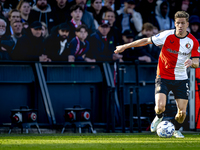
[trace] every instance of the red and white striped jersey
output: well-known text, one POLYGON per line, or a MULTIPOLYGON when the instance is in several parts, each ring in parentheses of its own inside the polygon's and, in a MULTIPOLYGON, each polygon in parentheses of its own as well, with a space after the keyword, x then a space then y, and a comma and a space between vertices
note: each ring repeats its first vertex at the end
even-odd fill
POLYGON ((163 45, 162 47, 157 68, 157 77, 158 77, 171 80, 183 80, 187 79, 186 66, 185 68, 184 62, 191 57, 198 57, 200 56, 198 50, 199 44, 197 40, 192 34, 188 33, 186 37, 182 38, 177 37, 175 34, 175 29, 171 29, 173 30, 167 30, 160 33, 152 37, 151 40, 156 46, 163 45))

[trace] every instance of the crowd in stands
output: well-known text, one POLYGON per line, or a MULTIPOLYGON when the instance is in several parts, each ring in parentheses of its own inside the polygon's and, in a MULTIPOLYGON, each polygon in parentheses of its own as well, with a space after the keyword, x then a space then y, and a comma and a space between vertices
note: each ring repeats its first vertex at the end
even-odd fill
POLYGON ((191 32, 200 42, 200 1, 196 0, 0 0, 0 60, 19 61, 40 61, 44 62, 61 61, 66 61, 70 62, 79 61, 93 62, 100 61, 113 61, 118 60, 121 62, 138 60, 144 62, 157 62, 161 48, 154 45, 153 44, 146 46, 134 48, 130 48, 120 54, 113 54, 116 46, 146 37, 150 37, 157 34, 162 31, 174 28, 174 14, 178 11, 184 10, 190 14, 188 32, 191 32))

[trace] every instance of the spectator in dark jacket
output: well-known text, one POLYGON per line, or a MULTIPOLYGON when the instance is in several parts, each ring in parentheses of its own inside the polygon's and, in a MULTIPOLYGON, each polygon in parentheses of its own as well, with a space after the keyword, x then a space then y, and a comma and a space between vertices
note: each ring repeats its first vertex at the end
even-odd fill
POLYGON ((36 0, 36 5, 33 6, 31 11, 29 15, 28 22, 30 24, 35 21, 44 22, 45 22, 47 26, 49 31, 50 31, 51 28, 55 25, 53 15, 51 12, 52 11, 50 6, 47 2, 47 0, 36 0))
POLYGON ((111 28, 109 33, 108 36, 114 36, 115 40, 115 45, 117 46, 121 43, 122 43, 121 35, 121 31, 117 28, 115 24, 116 16, 116 15, 113 10, 107 10, 104 14, 104 19, 109 21, 111 28))
POLYGON ((55 25, 58 25, 67 21, 70 21, 71 19, 70 12, 70 8, 67 2, 67 0, 56 0, 57 4, 52 7, 52 12, 54 16, 55 25))
MULTIPOLYGON (((15 21, 17 22, 13 22, 11 25, 13 32, 13 34, 11 35, 5 36, 7 37, 6 39, 4 38, 1 42, 1 49, 4 49, 2 50, 7 51, 8 55, 11 56, 12 54, 12 52, 16 44, 18 39, 22 36, 23 32, 22 31, 23 25, 22 27, 22 22, 21 22, 15 21)), ((11 60, 10 56, 9 58, 8 56, 7 59, 11 60)))
POLYGON ((94 18, 94 23, 96 27, 96 29, 97 29, 100 22, 101 22, 104 11, 102 8, 102 0, 91 0, 91 6, 87 8, 87 11, 91 12, 94 18))
POLYGON ((69 57, 69 61, 71 62, 78 61, 95 62, 95 60, 94 59, 88 58, 87 53, 89 49, 89 43, 86 39, 88 35, 87 27, 84 25, 79 25, 76 29, 76 37, 72 39, 72 41, 70 43, 70 49, 71 53, 69 57))
POLYGON ((86 10, 86 4, 87 0, 75 0, 71 2, 70 6, 74 5, 75 4, 80 5, 82 7, 83 11, 83 15, 81 20, 85 23, 90 31, 92 31, 92 33, 96 32, 96 29, 94 23, 94 19, 91 13, 86 10))
POLYGON ((68 37, 70 29, 69 25, 67 23, 63 23, 58 26, 59 29, 57 34, 52 34, 45 39, 44 43, 45 53, 48 57, 49 58, 53 61, 68 61, 68 55, 70 54, 69 45, 70 41, 69 43, 68 37))
POLYGON ((13 9, 9 12, 8 16, 8 20, 9 20, 6 31, 6 35, 12 35, 13 33, 13 31, 11 25, 12 24, 15 22, 20 22, 21 20, 21 16, 19 11, 15 9, 13 9))
POLYGON ((191 33, 200 43, 200 20, 199 16, 195 15, 191 15, 193 16, 190 16, 189 21, 190 25, 189 25, 191 32, 191 33))
POLYGON ((45 55, 44 54, 44 48, 43 44, 44 40, 41 34, 42 25, 40 22, 36 21, 30 25, 30 32, 29 32, 25 34, 20 38, 19 38, 11 56, 12 60, 29 61, 52 61, 45 55))
MULTIPOLYGON (((123 57, 123 61, 133 61, 138 60, 142 62, 151 62, 151 58, 149 57, 147 53, 143 48, 139 47, 134 47, 127 49, 127 51, 125 51, 122 53, 123 57)), ((133 31, 129 30, 127 30, 123 33, 122 34, 123 44, 125 44, 133 42, 134 38, 134 36, 133 31)))
MULTIPOLYGON (((160 54, 161 49, 153 44, 150 44, 148 45, 140 47, 145 50, 150 58, 151 58, 151 62, 157 62, 158 60, 158 58, 160 54)), ((145 38, 145 37, 147 38, 153 36, 153 30, 154 26, 150 23, 147 22, 143 24, 142 30, 135 38, 135 40, 142 39, 140 38, 145 38)))
POLYGON ((97 61, 109 61, 118 60, 122 61, 122 55, 119 54, 115 55, 114 53, 115 47, 114 40, 114 36, 107 36, 110 30, 110 25, 108 20, 102 20, 102 21, 99 27, 97 32, 91 35, 89 42, 90 44, 90 50, 88 52, 89 54, 87 55, 88 57, 96 60, 97 61))
POLYGON ((79 25, 86 24, 81 21, 83 14, 83 10, 81 6, 79 5, 73 5, 70 9, 70 11, 72 19, 69 21, 66 22, 69 23, 70 27, 70 31, 71 31, 69 36, 69 40, 70 40, 76 36, 75 33, 76 29, 79 25))
POLYGON ((10 58, 9 54, 8 53, 6 48, 3 47, 6 45, 10 46, 10 42, 7 44, 5 44, 5 41, 3 44, 4 39, 6 41, 10 39, 5 35, 7 23, 4 21, 6 20, 0 19, 0 60, 9 60, 10 58))
POLYGON ((143 1, 139 1, 139 2, 136 6, 135 10, 139 12, 140 12, 141 15, 143 20, 143 23, 150 22, 150 19, 155 16, 155 12, 156 0, 141 0, 143 1))

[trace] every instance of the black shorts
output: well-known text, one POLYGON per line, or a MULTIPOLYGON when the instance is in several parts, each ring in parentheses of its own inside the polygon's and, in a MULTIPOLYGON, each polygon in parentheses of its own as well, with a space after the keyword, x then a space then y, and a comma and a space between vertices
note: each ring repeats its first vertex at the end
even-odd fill
POLYGON ((188 100, 189 92, 189 90, 188 79, 184 80, 170 80, 159 78, 158 77, 155 81, 155 94, 159 93, 163 93, 167 96, 170 91, 172 91, 175 97, 175 99, 184 99, 188 100))

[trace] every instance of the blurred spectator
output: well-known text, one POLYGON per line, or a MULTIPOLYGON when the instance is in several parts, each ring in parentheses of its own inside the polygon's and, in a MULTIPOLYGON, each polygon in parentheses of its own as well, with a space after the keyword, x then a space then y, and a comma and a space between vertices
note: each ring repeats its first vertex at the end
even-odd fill
POLYGON ((58 25, 65 22, 66 21, 67 21, 71 20, 70 11, 69 12, 70 8, 67 2, 67 1, 68 0, 56 0, 57 4, 56 2, 56 5, 52 6, 52 12, 54 16, 55 25, 58 25))
POLYGON ((101 23, 102 17, 104 12, 102 8, 102 0, 91 0, 91 6, 87 8, 87 12, 88 11, 92 13, 94 18, 94 22, 96 29, 98 28, 100 21, 101 23))
POLYGON ((48 5, 47 0, 36 0, 36 5, 33 6, 31 11, 29 15, 28 22, 30 24, 35 21, 44 22, 46 23, 48 30, 49 32, 50 30, 54 25, 54 23, 53 14, 51 12, 51 8, 49 4, 48 5))
POLYGON ((110 25, 108 20, 102 20, 102 21, 96 33, 92 34, 89 41, 90 45, 90 50, 89 50, 87 55, 88 57, 96 60, 97 61, 109 61, 118 60, 122 61, 122 58, 123 56, 119 54, 114 54, 115 47, 114 40, 114 36, 107 36, 110 30, 110 25))
POLYGON ((23 32, 22 31, 23 27, 22 22, 18 21, 17 21, 12 24, 11 25, 13 31, 13 35, 11 35, 11 37, 15 43, 16 44, 18 39, 22 36, 23 32))
POLYGON ((141 0, 143 1, 139 1, 139 2, 136 6, 135 10, 139 12, 140 12, 141 15, 143 20, 143 23, 150 22, 151 22, 150 18, 151 20, 152 16, 155 16, 155 12, 156 0, 141 0))
MULTIPOLYGON (((146 51, 148 56, 151 58, 151 62, 157 62, 158 60, 158 59, 160 52, 161 49, 153 44, 148 44, 150 45, 142 46, 141 48, 146 51)), ((150 23, 146 22, 148 23, 144 23, 142 29, 142 30, 135 38, 136 40, 144 38, 147 38, 153 36, 153 30, 154 26, 150 23)))
MULTIPOLYGON (((4 8, 9 9, 16 9, 17 6, 20 0, 0 0, 3 4, 4 6, 4 8)), ((32 6, 33 5, 35 0, 24 0, 26 1, 32 6)))
MULTIPOLYGON (((8 14, 11 9, 12 9, 7 1, 9 0, 0 0, 1 5, 2 9, 1 7, 3 15, 7 18, 8 18, 8 14)), ((13 7, 13 9, 14 9, 14 8, 13 7)))
MULTIPOLYGON (((147 52, 140 47, 133 47, 128 49, 122 53, 123 57, 123 61, 133 61, 137 60, 145 62, 151 62, 151 58, 147 55, 147 52)), ((129 30, 127 30, 123 33, 122 34, 123 44, 127 44, 133 42, 134 38, 134 36, 133 31, 129 30)))
POLYGON ((115 0, 104 0, 104 4, 103 9, 105 10, 109 9, 115 11, 115 0))
POLYGON ((43 22, 41 22, 42 26, 42 35, 45 39, 46 38, 50 35, 49 34, 46 24, 43 22))
POLYGON ((159 30, 166 30, 171 29, 175 27, 174 24, 174 23, 173 19, 169 17, 169 4, 166 0, 162 1, 163 0, 158 0, 157 3, 157 5, 155 9, 156 16, 155 17, 155 22, 151 22, 154 26, 158 27, 159 30))
POLYGON ((47 37, 44 42, 45 53, 48 57, 49 58, 53 61, 68 61, 68 56, 70 53, 69 46, 70 40, 69 42, 68 37, 70 29, 69 25, 67 23, 63 23, 58 26, 58 34, 52 34, 47 37))
POLYGON ((196 3, 192 3, 195 1, 193 0, 180 0, 176 1, 176 7, 177 11, 185 11, 190 14, 192 13, 194 6, 195 8, 194 4, 196 3))
POLYGON ((174 16, 177 11, 177 2, 179 1, 175 0, 167 0, 169 4, 169 9, 170 9, 169 13, 169 17, 172 18, 174 18, 174 16))
MULTIPOLYGON (((192 15, 198 15, 200 18, 200 1, 198 0, 196 0, 196 3, 194 3, 194 9, 192 11, 192 15)), ((191 14, 190 13, 190 15, 191 15, 191 14)))
POLYGON ((21 16, 19 11, 15 9, 13 9, 9 12, 8 17, 9 23, 8 23, 6 31, 6 35, 12 35, 13 33, 13 31, 11 25, 12 24, 15 22, 20 22, 21 20, 21 16))
POLYGON ((190 16, 189 20, 190 26, 189 24, 190 29, 190 33, 200 42, 200 20, 199 16, 195 15, 191 15, 193 16, 190 16))
POLYGON ((18 4, 16 9, 20 11, 22 22, 27 22, 28 20, 29 15, 30 13, 31 7, 29 3, 30 2, 28 2, 24 0, 20 0, 19 4, 18 4))
POLYGON ((87 0, 75 0, 71 2, 70 6, 71 6, 75 4, 80 5, 82 7, 83 11, 83 15, 81 20, 86 24, 89 30, 89 34, 91 34, 90 31, 93 33, 97 31, 96 30, 94 23, 94 19, 91 13, 86 10, 86 4, 87 0))
POLYGON ((114 40, 115 46, 119 45, 122 41, 121 36, 121 31, 116 27, 114 23, 115 23, 116 18, 115 14, 113 10, 107 10, 104 14, 104 18, 102 19, 108 20, 110 24, 111 28, 109 33, 108 36, 114 36, 114 40))
POLYGON ((85 25, 79 25, 76 29, 76 37, 72 39, 72 41, 70 43, 70 51, 71 53, 68 60, 71 62, 78 61, 95 62, 95 59, 92 59, 88 58, 87 53, 89 49, 89 43, 86 39, 88 35, 87 28, 85 25))
POLYGON ((29 61, 52 61, 45 55, 44 54, 44 44, 43 46, 44 39, 41 35, 42 24, 40 22, 36 21, 31 24, 30 25, 30 32, 28 32, 22 36, 22 37, 18 39, 17 43, 13 51, 11 56, 12 60, 29 61))
POLYGON ((79 5, 73 5, 70 9, 72 19, 71 20, 70 22, 69 20, 70 30, 69 40, 73 40, 71 39, 73 38, 77 35, 75 35, 76 28, 80 25, 85 24, 85 23, 81 21, 81 19, 83 15, 83 10, 81 6, 79 5))
POLYGON ((134 9, 136 5, 135 0, 126 0, 124 3, 124 7, 121 9, 117 11, 118 15, 119 15, 117 20, 117 24, 116 24, 117 26, 121 31, 122 34, 125 30, 131 30, 133 31, 135 35, 139 32, 141 31, 142 27, 142 18, 140 13, 135 11, 134 9))
POLYGON ((7 51, 4 47, 4 44, 1 42, 4 40, 8 40, 8 37, 6 36, 5 35, 7 23, 4 21, 6 20, 0 19, 0 60, 9 60, 10 59, 9 55, 7 51))
POLYGON ((0 2, 0 18, 6 21, 7 23, 7 18, 4 16, 3 11, 2 4, 0 2))
POLYGON ((155 26, 153 26, 153 35, 159 34, 158 33, 159 31, 157 27, 155 26))
MULTIPOLYGON (((15 23, 14 21, 11 25, 13 32, 13 34, 8 36, 7 37, 7 38, 1 41, 1 46, 4 51, 8 51, 7 52, 9 55, 10 56, 12 55, 12 52, 16 44, 18 39, 22 36, 22 28, 23 30, 22 22, 16 21, 15 23)), ((11 59, 10 57, 8 58, 11 59)))

